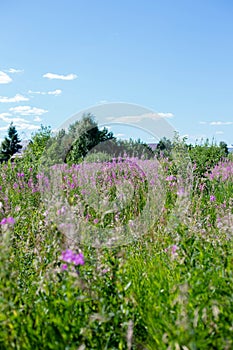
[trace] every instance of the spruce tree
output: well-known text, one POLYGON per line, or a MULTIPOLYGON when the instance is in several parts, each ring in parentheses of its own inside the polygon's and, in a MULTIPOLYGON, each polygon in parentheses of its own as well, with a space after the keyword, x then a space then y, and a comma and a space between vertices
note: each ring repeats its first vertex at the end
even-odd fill
POLYGON ((22 147, 20 144, 21 140, 19 138, 18 133, 13 123, 11 123, 8 130, 8 135, 3 141, 1 145, 0 152, 0 162, 8 161, 11 157, 14 154, 19 151, 22 147))

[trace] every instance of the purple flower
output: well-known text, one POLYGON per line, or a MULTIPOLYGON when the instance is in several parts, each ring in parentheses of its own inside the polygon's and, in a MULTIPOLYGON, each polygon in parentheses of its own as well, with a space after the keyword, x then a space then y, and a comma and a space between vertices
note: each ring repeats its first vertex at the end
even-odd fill
POLYGON ((21 173, 16 174, 19 176, 17 177, 24 177, 24 173, 23 172, 21 173))
POLYGON ((178 249, 178 246, 177 245, 173 245, 171 249, 172 254, 174 255, 175 254, 177 249, 178 249))
POLYGON ((7 218, 3 218, 0 223, 2 225, 9 224, 14 225, 15 221, 13 217, 9 217, 7 218))
POLYGON ((216 200, 216 197, 213 195, 210 196, 210 201, 212 202, 216 200))
POLYGON ((205 184, 203 184, 205 183, 201 184, 200 183, 199 188, 202 193, 205 187, 205 184))
POLYGON ((68 265, 67 264, 63 264, 62 263, 61 268, 63 271, 68 269, 68 265))
POLYGON ((98 224, 99 220, 97 218, 93 220, 94 225, 95 224, 98 224))
POLYGON ((73 252, 72 250, 67 249, 67 250, 62 252, 62 256, 61 258, 63 261, 71 263, 73 258, 74 253, 73 252))
POLYGON ((177 195, 181 197, 182 196, 185 194, 185 191, 183 187, 181 188, 179 188, 177 192, 177 195))
POLYGON ((176 180, 176 177, 172 175, 171 175, 167 177, 166 176, 166 181, 171 181, 176 180))
POLYGON ((84 265, 84 257, 82 253, 78 254, 74 254, 73 259, 73 263, 76 265, 84 265))
POLYGON ((61 259, 66 262, 69 263, 73 263, 75 265, 84 265, 84 257, 82 253, 77 254, 71 250, 70 249, 66 249, 68 250, 62 252, 62 254, 61 259))
POLYGON ((7 224, 7 218, 3 218, 0 223, 2 225, 7 224))

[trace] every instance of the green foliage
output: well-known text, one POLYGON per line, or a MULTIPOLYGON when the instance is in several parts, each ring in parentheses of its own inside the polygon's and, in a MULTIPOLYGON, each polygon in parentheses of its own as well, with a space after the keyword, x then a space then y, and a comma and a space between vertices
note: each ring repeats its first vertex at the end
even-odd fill
POLYGON ((92 115, 88 114, 89 115, 84 115, 81 121, 78 121, 69 127, 69 131, 68 135, 72 138, 72 142, 69 153, 66 157, 65 161, 68 163, 77 163, 84 159, 88 152, 93 149, 98 145, 103 142, 113 139, 113 134, 105 128, 100 130, 92 115))
POLYGON ((166 158, 170 158, 173 146, 172 141, 168 139, 165 137, 163 137, 159 142, 157 145, 155 152, 155 153, 158 158, 162 157, 166 158))
MULTIPOLYGON (((35 135, 23 159, 13 164, 2 164, 0 168, 0 279, 1 283, 0 300, 0 349, 49 349, 53 350, 100 349, 152 349, 191 350, 204 349, 233 349, 232 336, 233 312, 232 306, 233 284, 233 244, 232 237, 233 215, 232 195, 233 187, 233 163, 220 164, 215 173, 211 168, 212 176, 203 179, 202 172, 196 172, 196 182, 189 192, 188 186, 193 183, 186 143, 175 138, 170 159, 160 158, 157 175, 163 178, 161 191, 156 184, 154 190, 162 209, 152 226, 137 225, 133 212, 140 219, 149 197, 149 179, 142 184, 137 172, 124 180, 135 185, 132 200, 122 210, 121 222, 125 223, 130 218, 140 234, 135 240, 114 248, 107 248, 100 244, 94 247, 69 237, 49 215, 48 206, 52 208, 64 224, 69 217, 58 212, 61 195, 56 197, 57 202, 47 200, 46 193, 39 189, 35 170, 48 149, 55 152, 49 129, 43 129, 35 135), (77 252, 82 251, 85 259, 85 265, 62 271, 61 252, 69 247, 77 252), (6 217, 15 219, 15 224, 6 223, 6 217), (224 175, 219 179, 220 171, 224 175)), ((73 208, 76 218, 85 214, 76 205, 83 179, 77 176, 78 186, 73 188, 75 172, 81 165, 69 168, 67 164, 66 187, 62 187, 67 199, 61 205, 65 213, 73 208)), ((117 187, 106 180, 113 175, 117 184, 121 176, 126 176, 123 166, 118 173, 99 171, 95 187, 91 182, 91 193, 108 188, 110 201, 117 198, 117 187)), ((68 148, 68 133, 61 131, 56 137, 58 142, 68 148)), ((88 154, 86 161, 92 161, 95 155, 101 161, 107 154, 88 154)), ((74 233, 78 235, 86 227, 80 220, 74 233)), ((151 162, 155 168, 157 161, 145 161, 146 165, 151 162)), ((58 159, 63 157, 61 147, 58 159)), ((209 146, 202 146, 207 153, 209 146)), ((55 187, 51 197, 57 194, 55 187)), ((217 160, 211 154, 213 163, 217 160)), ((89 209, 94 203, 90 200, 89 209)), ((155 206, 152 211, 155 217, 155 206)))
POLYGON ((11 123, 8 130, 8 135, 3 141, 1 145, 0 154, 0 162, 8 161, 11 157, 12 156, 19 151, 22 147, 20 144, 21 140, 19 138, 18 133, 13 123, 11 123))
POLYGON ((28 146, 24 153, 21 164, 22 166, 24 163, 24 167, 29 167, 33 165, 34 170, 38 169, 38 168, 41 158, 51 139, 51 129, 52 128, 41 125, 41 127, 32 137, 31 141, 28 146))
POLYGON ((211 143, 207 140, 204 144, 200 145, 191 146, 189 151, 189 155, 193 164, 195 164, 195 173, 199 175, 199 176, 203 176, 207 172, 223 158, 227 156, 226 146, 222 143, 219 147, 216 143, 211 143))

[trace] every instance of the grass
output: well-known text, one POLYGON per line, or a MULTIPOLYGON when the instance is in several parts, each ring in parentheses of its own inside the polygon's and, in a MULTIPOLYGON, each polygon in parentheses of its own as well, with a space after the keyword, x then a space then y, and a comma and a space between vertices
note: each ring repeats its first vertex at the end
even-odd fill
POLYGON ((0 349, 60 349, 64 350, 105 349, 165 349, 169 350, 232 349, 233 313, 233 251, 232 240, 233 212, 232 191, 233 181, 232 162, 222 163, 209 176, 192 178, 191 170, 177 157, 176 162, 160 161, 145 161, 113 162, 102 164, 103 172, 99 172, 100 164, 65 167, 61 171, 55 167, 51 177, 44 174, 38 175, 32 168, 26 167, 22 163, 3 165, 0 171, 0 219, 1 223, 0 284, 0 349), (62 253, 68 249, 84 255, 85 264, 81 265, 62 260, 62 253), (221 176, 227 166, 228 176, 221 176), (65 262, 68 269, 61 268, 65 262))

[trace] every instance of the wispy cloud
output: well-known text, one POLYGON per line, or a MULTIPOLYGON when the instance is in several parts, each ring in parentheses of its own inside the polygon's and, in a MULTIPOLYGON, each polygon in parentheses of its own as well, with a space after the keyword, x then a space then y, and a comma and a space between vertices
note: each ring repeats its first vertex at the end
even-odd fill
POLYGON ((206 125, 208 123, 204 121, 200 121, 199 124, 204 125, 206 125))
POLYGON ((19 131, 20 130, 36 130, 40 129, 40 126, 39 125, 31 124, 27 123, 29 124, 19 123, 18 126, 15 122, 15 124, 19 131))
POLYGON ((0 127, 0 131, 4 131, 8 130, 9 127, 7 126, 3 126, 5 127, 0 127))
POLYGON ((49 91, 48 94, 49 95, 53 95, 57 96, 61 94, 62 92, 62 90, 58 89, 57 89, 53 91, 49 91))
POLYGON ((28 93, 31 94, 47 95, 52 95, 57 96, 61 94, 62 92, 62 90, 61 89, 57 89, 53 91, 43 92, 45 91, 35 91, 29 90, 28 93))
MULTIPOLYGON (((12 123, 11 122, 16 126, 18 130, 35 130, 40 128, 40 126, 38 125, 32 124, 29 120, 22 118, 16 117, 12 117, 12 114, 8 113, 0 113, 0 120, 8 124, 12 123)), ((0 126, 0 131, 3 131, 8 130, 9 126, 2 126, 1 128, 0 126)), ((34 121, 36 121, 35 119, 34 121)))
POLYGON ((40 108, 28 106, 16 106, 18 107, 13 107, 9 109, 9 111, 15 114, 18 114, 24 116, 28 116, 32 115, 39 116, 44 114, 48 112, 47 110, 40 108))
POLYGON ((222 131, 216 131, 215 134, 218 135, 224 134, 224 132, 222 131))
POLYGON ((9 117, 13 114, 9 113, 0 113, 0 119, 4 121, 5 123, 5 120, 7 124, 8 122, 8 117, 9 117))
POLYGON ((174 116, 174 114, 172 113, 167 113, 159 112, 158 115, 163 118, 173 118, 174 116))
POLYGON ((30 99, 20 94, 17 94, 13 97, 8 97, 0 96, 0 103, 13 103, 18 102, 27 101, 30 99))
POLYGON ((32 120, 36 122, 41 122, 43 120, 38 116, 37 116, 32 120))
POLYGON ((9 123, 13 122, 14 124, 23 123, 29 123, 31 122, 23 118, 14 117, 10 117, 13 115, 9 114, 7 115, 9 116, 4 115, 6 116, 2 115, 5 113, 1 113, 3 114, 0 114, 0 119, 4 122, 9 123))
POLYGON ((0 84, 7 84, 11 82, 12 82, 12 80, 9 76, 9 75, 2 71, 0 71, 0 84))
POLYGON ((77 75, 72 73, 67 75, 62 75, 51 73, 47 73, 42 76, 45 78, 52 79, 67 80, 67 81, 69 80, 73 80, 77 78, 77 75))
POLYGON ((217 125, 215 126, 224 125, 233 125, 233 122, 227 121, 229 122, 216 121, 212 121, 214 122, 210 122, 210 125, 215 125, 213 126, 217 125))
POLYGON ((123 133, 119 133, 115 135, 118 139, 119 138, 123 137, 124 138, 128 136, 123 133))
POLYGON ((110 121, 116 122, 127 123, 137 123, 144 120, 157 120, 157 121, 165 118, 165 115, 169 114, 169 115, 173 113, 145 113, 147 114, 135 115, 128 116, 112 117, 107 117, 106 119, 110 121))
POLYGON ((14 74, 15 73, 20 73, 24 72, 24 70, 11 68, 9 70, 5 70, 6 72, 14 74))

